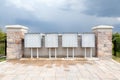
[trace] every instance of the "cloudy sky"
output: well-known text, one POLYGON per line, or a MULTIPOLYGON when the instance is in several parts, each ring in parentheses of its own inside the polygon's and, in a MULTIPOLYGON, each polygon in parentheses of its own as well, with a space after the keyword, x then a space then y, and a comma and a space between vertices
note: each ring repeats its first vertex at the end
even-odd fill
POLYGON ((90 32, 92 27, 99 25, 107 25, 114 26, 114 32, 116 31, 120 31, 120 0, 0 0, 0 27, 4 29, 4 26, 7 25, 15 25, 17 24, 29 27, 31 32, 90 32))

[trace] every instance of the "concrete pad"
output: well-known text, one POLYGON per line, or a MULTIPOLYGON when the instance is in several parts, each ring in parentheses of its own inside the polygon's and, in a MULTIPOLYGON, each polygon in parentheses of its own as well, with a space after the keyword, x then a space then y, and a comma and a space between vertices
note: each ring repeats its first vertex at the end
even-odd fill
POLYGON ((78 60, 45 60, 11 60, 4 62, 0 63, 1 68, 0 69, 0 80, 119 80, 120 72, 120 64, 112 60, 101 60, 93 61, 95 60, 90 61, 78 60))

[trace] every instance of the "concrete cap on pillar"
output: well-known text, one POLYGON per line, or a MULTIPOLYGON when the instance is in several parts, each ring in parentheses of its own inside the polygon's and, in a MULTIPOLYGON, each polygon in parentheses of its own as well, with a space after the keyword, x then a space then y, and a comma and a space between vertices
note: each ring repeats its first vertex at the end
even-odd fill
POLYGON ((8 26, 4 26, 6 27, 6 31, 13 31, 14 32, 21 31, 25 33, 29 32, 28 31, 28 27, 27 27, 20 25, 6 25, 8 26))
POLYGON ((92 30, 99 29, 113 29, 114 27, 113 26, 103 25, 98 25, 100 26, 93 27, 92 30))
POLYGON ((8 29, 24 29, 28 30, 28 27, 27 27, 20 25, 6 25, 8 26, 4 26, 8 29))

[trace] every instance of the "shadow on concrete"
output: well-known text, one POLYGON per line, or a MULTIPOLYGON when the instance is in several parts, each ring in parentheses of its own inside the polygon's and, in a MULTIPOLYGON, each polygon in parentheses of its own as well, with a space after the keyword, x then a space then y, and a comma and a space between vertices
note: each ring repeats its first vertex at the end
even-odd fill
POLYGON ((70 68, 68 67, 74 65, 78 64, 82 65, 87 64, 92 65, 96 62, 94 61, 89 61, 84 59, 80 60, 51 60, 41 59, 43 60, 35 59, 22 59, 20 60, 10 60, 6 61, 9 62, 13 64, 24 64, 26 66, 30 66, 28 65, 35 66, 39 66, 40 67, 44 66, 48 68, 52 68, 53 66, 58 67, 63 66, 65 68, 70 68))

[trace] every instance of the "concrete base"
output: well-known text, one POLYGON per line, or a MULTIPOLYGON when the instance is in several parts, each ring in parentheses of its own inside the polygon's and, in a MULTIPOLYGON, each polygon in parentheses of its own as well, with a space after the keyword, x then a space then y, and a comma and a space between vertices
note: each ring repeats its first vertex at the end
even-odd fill
POLYGON ((71 60, 75 61, 73 60, 78 61, 76 60, 81 61, 96 60, 99 60, 99 58, 95 57, 92 58, 85 58, 87 59, 83 58, 22 58, 19 60, 57 60, 55 61, 60 60, 64 60, 62 61, 67 60, 71 60))

